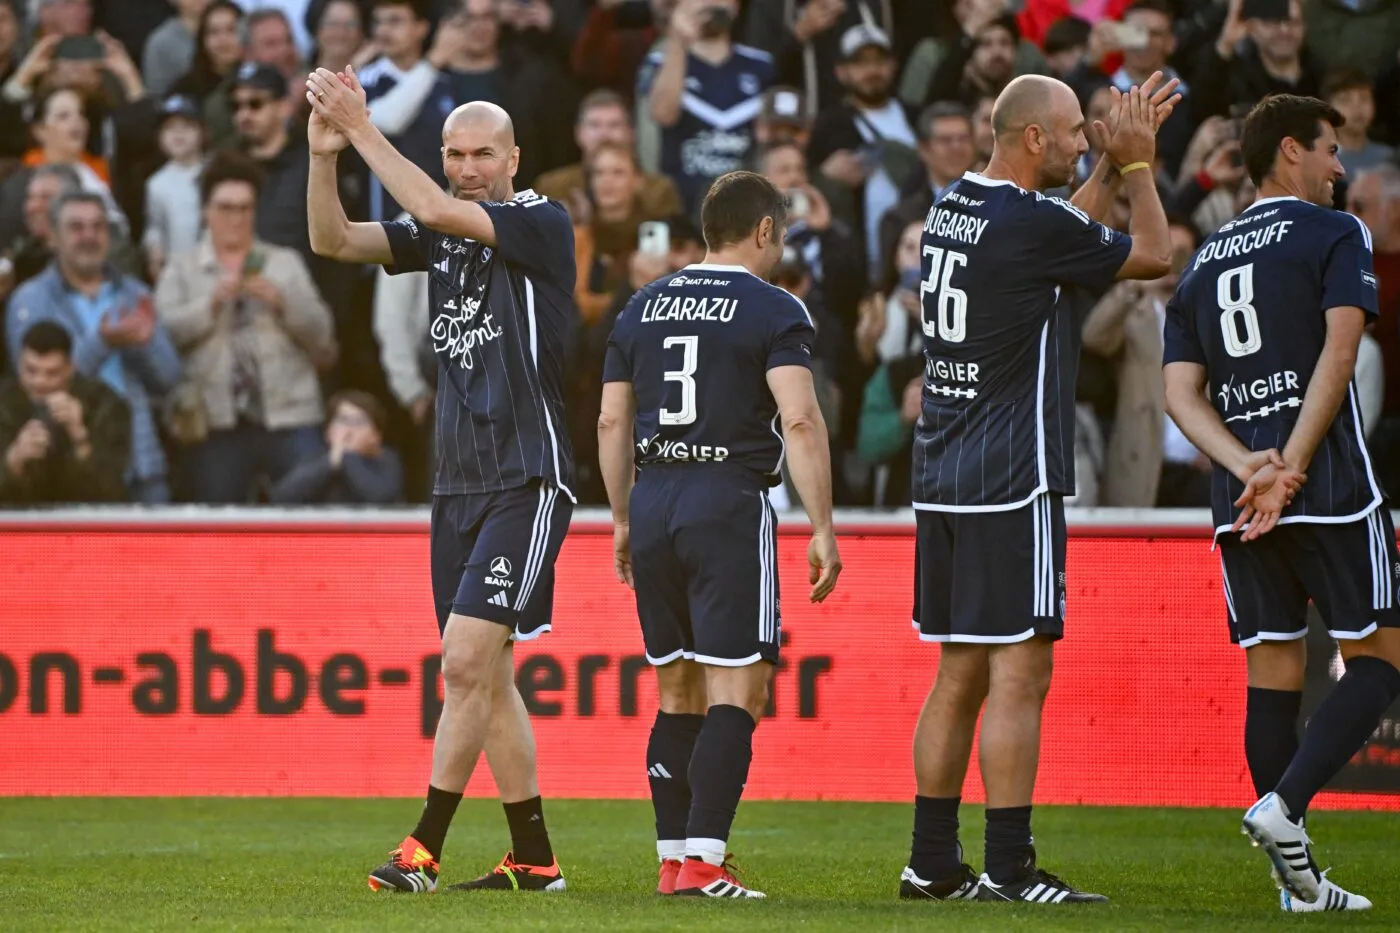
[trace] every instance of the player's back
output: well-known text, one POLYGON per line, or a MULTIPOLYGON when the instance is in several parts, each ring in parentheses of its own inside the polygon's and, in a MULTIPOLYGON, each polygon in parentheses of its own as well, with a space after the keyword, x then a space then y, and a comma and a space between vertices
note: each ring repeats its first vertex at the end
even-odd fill
MULTIPOLYGON (((1283 449, 1301 411, 1308 384, 1326 341, 1328 308, 1353 305, 1374 314, 1376 287, 1371 269, 1369 233, 1356 217, 1293 198, 1261 199, 1206 240, 1191 261, 1168 308, 1165 361, 1197 362, 1206 368, 1208 394, 1229 430, 1250 450, 1283 449)), ((1309 468, 1309 479, 1282 521, 1339 520, 1364 514, 1381 500, 1365 445, 1358 400, 1353 384, 1309 468)), ((1216 467, 1212 498, 1216 527, 1229 526, 1242 484, 1225 470, 1216 467)))
POLYGON ((813 331, 805 306, 792 295, 757 278, 742 267, 699 264, 663 278, 641 289, 619 316, 610 340, 605 380, 631 381, 636 400, 635 434, 638 464, 689 463, 726 463, 745 467, 776 483, 782 460, 783 444, 777 407, 766 381, 768 368, 786 363, 809 366, 813 331))

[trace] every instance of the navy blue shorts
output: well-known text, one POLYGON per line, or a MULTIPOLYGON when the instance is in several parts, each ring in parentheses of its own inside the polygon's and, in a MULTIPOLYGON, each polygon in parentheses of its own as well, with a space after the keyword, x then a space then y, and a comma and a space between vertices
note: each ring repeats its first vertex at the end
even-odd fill
POLYGON ((433 497, 430 537, 433 594, 440 634, 452 613, 499 623, 512 629, 514 640, 529 640, 551 629, 555 563, 574 508, 568 495, 555 486, 535 480, 524 486, 498 492, 433 497))
POLYGON ((776 518, 763 477, 741 467, 716 463, 643 466, 630 500, 630 539, 636 598, 647 660, 657 666, 682 658, 713 665, 735 667, 778 659, 780 635, 779 592, 776 562, 776 518))
POLYGON ((950 512, 917 509, 913 623, 923 641, 996 644, 1015 643, 1038 635, 1058 639, 1063 635, 1066 588, 1065 567, 1067 536, 1062 496, 1045 492, 1018 509, 992 512, 950 512))
POLYGON ((1302 638, 1307 634, 1306 606, 1312 600, 1333 638, 1360 640, 1379 628, 1400 626, 1395 596, 1400 570, 1395 534, 1389 510, 1383 505, 1359 520, 1337 524, 1297 522, 1281 525, 1255 541, 1242 543, 1238 534, 1222 534, 1219 543, 1231 641, 1247 648, 1264 641, 1286 641, 1302 638))

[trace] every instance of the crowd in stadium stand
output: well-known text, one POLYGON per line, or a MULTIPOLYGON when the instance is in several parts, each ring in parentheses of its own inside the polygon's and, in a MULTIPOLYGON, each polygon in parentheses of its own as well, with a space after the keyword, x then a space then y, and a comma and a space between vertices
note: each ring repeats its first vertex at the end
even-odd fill
MULTIPOLYGON (((856 0, 0 0, 0 289, 6 345, 0 359, 0 505, 73 502, 382 503, 427 501, 435 372, 423 272, 400 276, 328 262, 312 253, 307 236, 304 74, 313 67, 357 68, 376 124, 408 158, 439 180, 442 117, 465 100, 492 100, 511 112, 521 155, 516 191, 532 188, 566 204, 575 225, 579 319, 570 350, 569 409, 581 504, 605 504, 594 439, 603 355, 612 321, 635 288, 703 257, 697 206, 714 177, 742 167, 763 173, 789 193, 793 217, 776 282, 804 299, 819 327, 813 362, 833 447, 837 505, 890 507, 909 503, 909 448, 922 383, 919 228, 936 196, 990 156, 992 100, 1016 74, 1051 73, 1074 88, 1090 121, 1107 114, 1113 95, 1159 70, 1180 78, 1183 100, 1159 134, 1156 177, 1172 223, 1178 265, 1255 196, 1238 157, 1240 118, 1266 94, 1320 95, 1345 114, 1337 208, 1354 212, 1370 229, 1383 311, 1357 362, 1358 393, 1381 481, 1400 489, 1400 114, 1400 0, 856 0)), ((1173 277, 1069 297, 1065 306, 1084 322, 1077 419, 1078 505, 1205 506, 1210 465, 1163 414, 1161 366, 1163 307, 1175 284, 1173 277)), ((351 153, 341 157, 341 199, 352 220, 394 220, 400 208, 351 153)), ((773 490, 776 506, 798 505, 787 484, 773 490)), ((1127 230, 1126 199, 1110 223, 1127 230)))

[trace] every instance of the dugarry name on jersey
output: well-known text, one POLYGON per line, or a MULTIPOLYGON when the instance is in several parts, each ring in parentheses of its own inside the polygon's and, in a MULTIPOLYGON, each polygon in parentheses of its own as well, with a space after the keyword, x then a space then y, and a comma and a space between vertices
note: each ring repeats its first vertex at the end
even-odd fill
POLYGON ((413 218, 383 223, 395 259, 388 272, 429 272, 430 337, 440 366, 436 404, 436 495, 452 495, 513 489, 539 477, 572 495, 573 465, 564 412, 563 391, 566 338, 578 315, 573 295, 576 276, 572 226, 562 205, 528 190, 505 202, 478 202, 492 218, 497 245, 493 248, 466 238, 435 232, 413 218))

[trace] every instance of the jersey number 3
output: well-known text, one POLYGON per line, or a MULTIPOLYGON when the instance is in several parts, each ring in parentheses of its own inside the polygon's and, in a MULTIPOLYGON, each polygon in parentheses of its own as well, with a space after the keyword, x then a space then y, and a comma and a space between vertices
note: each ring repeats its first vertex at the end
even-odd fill
POLYGON ((1262 335, 1257 311, 1253 304, 1254 294, 1253 263, 1222 272, 1217 281, 1217 301, 1222 313, 1220 321, 1226 352, 1232 357, 1237 358, 1251 355, 1262 347, 1262 335))
POLYGON ((923 246, 923 256, 931 258, 927 275, 920 285, 920 296, 922 308, 922 330, 926 337, 940 339, 946 343, 961 343, 966 339, 967 297, 965 292, 950 285, 954 269, 967 266, 967 256, 963 253, 945 250, 941 247, 923 246), (933 316, 930 315, 930 295, 935 296, 932 302, 933 316))
POLYGON ((664 372, 664 379, 668 382, 680 383, 681 397, 680 411, 673 411, 663 407, 659 412, 659 421, 661 425, 685 425, 693 423, 697 418, 696 401, 696 383, 694 377, 698 363, 698 336, 689 336, 668 336, 663 341, 663 349, 670 349, 678 346, 682 348, 682 362, 680 370, 668 370, 664 372))

